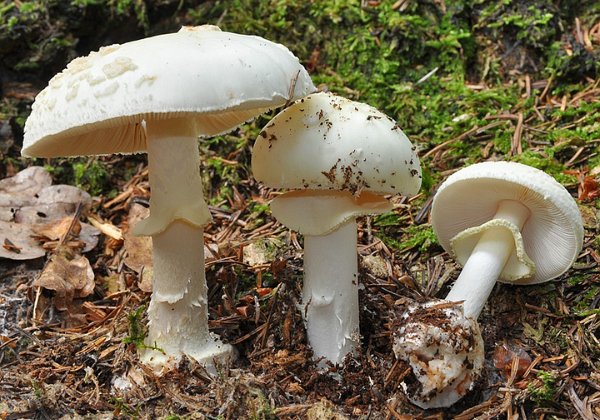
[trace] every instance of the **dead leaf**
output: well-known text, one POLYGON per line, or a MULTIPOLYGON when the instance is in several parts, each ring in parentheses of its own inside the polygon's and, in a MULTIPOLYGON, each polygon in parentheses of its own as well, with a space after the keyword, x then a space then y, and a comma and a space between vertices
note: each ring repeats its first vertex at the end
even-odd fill
POLYGON ((152 241, 151 237, 145 236, 136 236, 131 233, 133 227, 138 222, 149 216, 149 209, 137 203, 133 203, 130 208, 127 221, 127 230, 123 235, 124 243, 124 247, 127 252, 125 259, 125 264, 130 268, 139 273, 142 267, 152 267, 152 241))
POLYGON ((128 232, 124 236, 124 247, 127 252, 124 261, 126 266, 130 268, 139 274, 138 287, 143 291, 149 293, 152 291, 152 276, 153 272, 152 259, 152 237, 147 237, 135 236, 128 232))
POLYGON ((9 222, 14 220, 15 213, 23 206, 33 205, 36 200, 36 194, 45 188, 51 185, 51 175, 41 167, 34 166, 25 169, 12 177, 0 180, 0 220, 9 222))
MULTIPOLYGON (((61 232, 65 232, 72 220, 73 215, 81 202, 84 209, 91 206, 91 196, 78 188, 66 185, 51 186, 51 175, 41 167, 34 166, 25 169, 12 177, 0 180, 0 243, 4 244, 0 249, 0 258, 7 258, 15 260, 25 260, 38 258, 44 256, 47 250, 56 248, 61 238, 61 232)), ((97 245, 99 232, 91 226, 79 223, 75 233, 79 234, 79 242, 69 242, 70 246, 82 248, 83 253, 89 251, 97 245)))
POLYGON ((127 254, 124 261, 127 266, 133 270, 139 273, 143 267, 152 267, 152 241, 151 237, 134 236, 129 232, 124 235, 124 247, 127 252, 127 254))
POLYGON ((52 220, 61 219, 67 216, 74 214, 79 204, 82 203, 82 213, 85 213, 91 205, 91 196, 84 191, 76 187, 67 185, 54 185, 45 188, 40 191, 31 205, 25 205, 18 209, 14 213, 14 221, 19 223, 38 224, 47 222, 52 220))
POLYGON ((531 363, 532 359, 524 349, 513 343, 504 343, 495 348, 493 358, 494 366, 498 369, 500 369, 504 377, 508 378, 511 374, 513 359, 518 359, 516 378, 521 378, 531 363))
POLYGON ((152 238, 148 236, 136 236, 131 233, 132 227, 139 221, 144 219, 149 216, 149 208, 133 202, 130 208, 128 216, 127 224, 129 228, 123 235, 124 242, 123 245, 126 251, 126 255, 124 261, 125 265, 133 270, 140 275, 138 279, 138 287, 143 291, 149 293, 152 291, 152 238))
POLYGON ((147 293, 152 293, 153 270, 152 266, 145 266, 143 270, 139 273, 138 284, 139 289, 147 293))
POLYGON ((37 166, 31 166, 21 171, 12 177, 0 180, 0 195, 5 194, 13 196, 18 196, 33 197, 42 189, 51 185, 52 181, 51 176, 44 168, 37 166))
POLYGON ((146 218, 150 215, 150 211, 148 207, 147 207, 135 202, 131 204, 128 215, 127 224, 129 228, 130 231, 134 225, 138 222, 146 218))
POLYGON ((578 199, 581 201, 591 201, 599 197, 600 197, 600 183, 592 176, 585 176, 580 183, 580 190, 578 199))
POLYGON ((48 223, 40 225, 33 226, 32 229, 38 236, 52 240, 61 240, 68 233, 77 236, 81 231, 81 223, 78 221, 73 221, 73 217, 65 217, 65 218, 48 223))
POLYGON ((58 253, 51 256, 48 263, 40 275, 33 283, 33 287, 41 287, 55 292, 54 299, 54 304, 57 309, 63 311, 68 310, 74 299, 89 296, 93 291, 95 286, 93 270, 87 258, 81 255, 77 255, 71 258, 63 253, 58 253))
POLYGON ((0 258, 6 258, 14 260, 28 260, 42 257, 47 253, 33 237, 34 233, 29 225, 13 223, 2 221, 0 219, 0 241, 5 244, 7 240, 20 250, 20 252, 16 253, 5 247, 0 247, 0 258))
MULTIPOLYGON (((61 229, 67 229, 71 222, 72 217, 66 217, 65 219, 51 222, 42 225, 30 226, 27 224, 0 221, 0 241, 4 244, 10 242, 15 248, 5 246, 0 247, 0 258, 6 258, 14 260, 27 260, 39 258, 45 255, 48 249, 54 249, 59 243, 61 229), (16 247, 20 250, 17 254, 14 250, 16 247), (55 241, 53 245, 51 241, 55 241)), ((78 236, 81 252, 88 252, 94 248, 98 242, 99 231, 90 225, 78 223, 79 236, 78 236)))

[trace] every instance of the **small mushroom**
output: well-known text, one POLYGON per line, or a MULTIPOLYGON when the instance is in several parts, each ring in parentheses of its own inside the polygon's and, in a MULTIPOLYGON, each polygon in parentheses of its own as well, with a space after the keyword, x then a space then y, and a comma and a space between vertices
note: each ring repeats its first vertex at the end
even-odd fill
POLYGON ((396 356, 409 362, 414 376, 405 383, 411 401, 422 408, 442 407, 451 405, 465 395, 479 375, 483 365, 483 341, 476 321, 497 281, 513 284, 534 284, 548 281, 561 275, 571 267, 583 246, 583 223, 577 205, 567 190, 549 175, 537 169, 515 162, 487 162, 472 165, 453 174, 441 185, 433 201, 431 217, 434 230, 441 244, 464 268, 444 301, 411 306, 401 319, 394 345, 396 356))
POLYGON ((65 70, 53 77, 48 86, 37 96, 25 126, 23 156, 48 157, 147 152, 151 187, 150 216, 135 226, 135 233, 152 236, 154 269, 153 292, 148 310, 149 330, 146 342, 149 348, 141 352, 141 359, 158 371, 171 367, 183 354, 192 357, 210 369, 214 369, 214 359, 227 359, 233 350, 208 331, 207 285, 205 281, 203 227, 212 219, 203 195, 199 166, 198 138, 224 133, 270 109, 315 90, 307 73, 287 48, 259 37, 223 32, 216 26, 207 26, 184 27, 178 32, 106 47, 70 62, 65 70))
POLYGON ((308 338, 315 357, 337 364, 358 345, 359 339, 357 236, 356 216, 383 213, 393 208, 383 194, 415 194, 421 186, 421 171, 415 149, 393 120, 370 106, 326 93, 317 93, 301 99, 274 117, 258 136, 252 155, 252 167, 255 178, 270 187, 293 189, 271 201, 271 209, 275 217, 289 228, 304 234, 304 278, 302 312, 306 323, 308 338))

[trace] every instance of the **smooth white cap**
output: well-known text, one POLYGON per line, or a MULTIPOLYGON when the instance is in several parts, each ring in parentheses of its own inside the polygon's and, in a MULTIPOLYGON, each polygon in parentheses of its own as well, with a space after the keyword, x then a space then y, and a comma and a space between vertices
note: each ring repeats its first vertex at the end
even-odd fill
POLYGON ((275 116, 265 127, 256 140, 252 156, 252 168, 255 178, 268 186, 276 188, 349 191, 357 196, 363 191, 384 194, 399 194, 410 195, 418 193, 421 183, 421 171, 415 148, 393 120, 369 105, 352 101, 329 93, 316 93, 301 99, 275 116))
POLYGON ((582 248, 584 231, 582 219, 576 203, 567 190, 552 177, 540 170, 514 162, 486 162, 472 165, 453 174, 440 186, 433 200, 431 215, 433 228, 442 246, 462 265, 466 263, 480 233, 485 229, 500 227, 497 223, 489 223, 494 217, 502 200, 514 200, 527 207, 530 214, 519 234, 515 236, 515 248, 498 280, 520 284, 532 284, 548 281, 561 275, 573 264, 582 248), (535 264, 535 270, 526 271, 526 267, 535 264), (525 276, 520 278, 515 273, 521 273, 525 276))
POLYGON ((315 90, 309 76, 296 57, 285 47, 259 37, 222 32, 215 26, 206 25, 197 27, 183 27, 179 32, 156 36, 119 45, 112 45, 73 60, 37 96, 26 124, 22 155, 27 156, 47 157, 140 152, 146 150, 145 137, 140 125, 143 120, 187 117, 194 118, 204 137, 226 132, 271 108, 283 105, 288 99, 301 97, 315 90))

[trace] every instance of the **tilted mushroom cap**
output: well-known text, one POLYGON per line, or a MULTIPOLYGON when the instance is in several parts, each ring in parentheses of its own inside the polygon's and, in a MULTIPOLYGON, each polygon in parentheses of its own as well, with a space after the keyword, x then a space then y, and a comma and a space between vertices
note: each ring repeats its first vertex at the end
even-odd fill
POLYGON ((442 246, 464 265, 479 237, 482 224, 494 228, 502 228, 503 222, 497 223, 491 222, 502 200, 515 200, 529 209, 530 215, 520 232, 514 232, 516 249, 510 257, 500 277, 500 281, 522 284, 540 283, 560 276, 572 265, 581 250, 583 241, 583 222, 575 201, 564 187, 549 175, 537 169, 514 162, 484 162, 467 167, 452 175, 440 186, 433 201, 431 214, 433 228, 442 246), (527 273, 527 265, 535 263, 535 271, 523 277, 519 273, 527 273), (472 234, 460 235, 466 230, 472 234))
POLYGON ((178 32, 105 47, 84 57, 75 58, 62 73, 57 74, 37 97, 25 126, 23 156, 47 157, 139 152, 145 150, 145 138, 139 125, 142 120, 191 116, 195 118, 204 136, 210 136, 225 132, 275 106, 283 105, 289 98, 303 96, 315 90, 305 70, 287 48, 259 37, 222 32, 217 27, 207 25, 196 27, 184 27, 178 32), (293 92, 281 88, 294 86, 293 92))
POLYGON ((384 194, 402 194, 411 195, 417 193, 421 184, 421 171, 415 148, 393 120, 371 106, 327 93, 316 93, 301 99, 280 113, 268 123, 260 134, 254 146, 252 160, 253 173, 256 179, 271 187, 277 188, 350 191, 355 194, 365 191, 384 194))

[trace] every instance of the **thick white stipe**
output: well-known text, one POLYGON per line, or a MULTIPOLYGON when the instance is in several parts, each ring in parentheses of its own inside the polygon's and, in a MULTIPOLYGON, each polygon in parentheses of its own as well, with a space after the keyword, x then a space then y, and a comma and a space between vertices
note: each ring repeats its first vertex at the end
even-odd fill
POLYGON ((357 242, 357 222, 353 219, 329 234, 320 236, 312 236, 308 235, 304 237, 304 269, 305 273, 303 289, 303 313, 305 317, 308 339, 313 349, 315 358, 323 357, 335 364, 341 363, 345 356, 357 347, 359 339, 358 281, 357 242))

